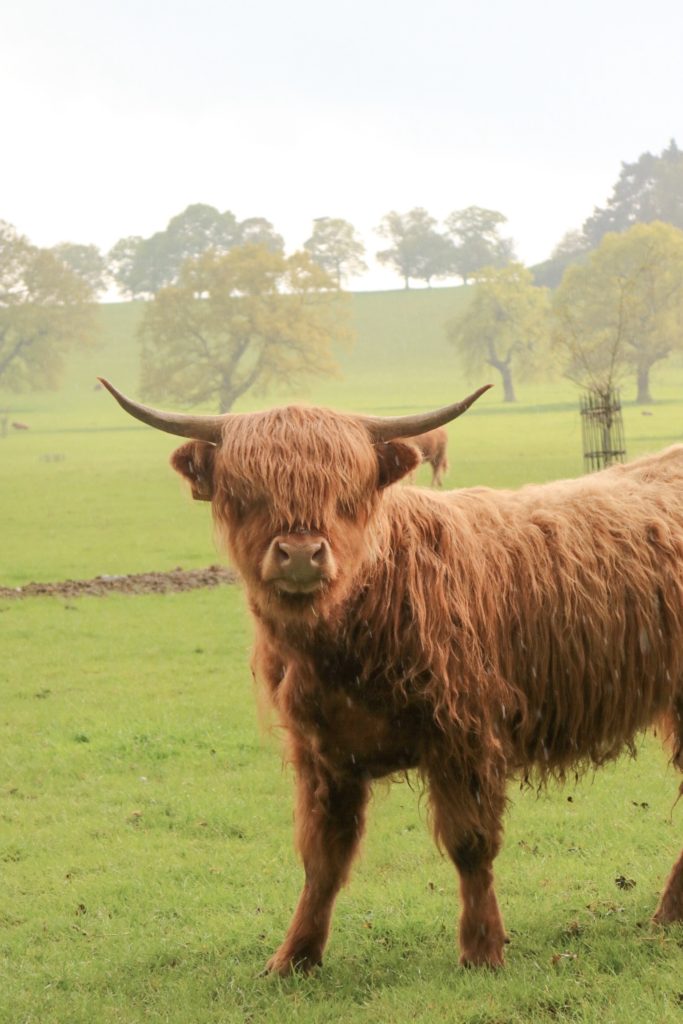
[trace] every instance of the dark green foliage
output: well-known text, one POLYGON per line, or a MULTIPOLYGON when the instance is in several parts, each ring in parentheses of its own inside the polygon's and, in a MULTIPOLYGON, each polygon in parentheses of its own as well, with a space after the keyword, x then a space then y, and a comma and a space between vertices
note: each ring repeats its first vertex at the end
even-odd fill
POLYGON ((625 231, 638 223, 662 222, 683 229, 683 153, 672 138, 668 147, 658 155, 644 151, 634 163, 622 162, 620 175, 605 206, 595 208, 593 213, 584 223, 581 230, 567 232, 548 260, 533 269, 536 283, 554 288, 558 285, 567 266, 583 261, 590 251, 597 247, 607 233, 625 231))
POLYGON ((231 211, 220 212, 208 204, 193 204, 170 220, 165 230, 156 233, 148 238, 133 236, 119 240, 108 255, 110 272, 123 292, 133 297, 153 295, 162 288, 176 282, 183 264, 188 259, 195 258, 208 251, 223 254, 240 244, 260 244, 275 252, 282 252, 284 243, 268 221, 259 217, 246 219, 240 223, 231 211))
POLYGON ((499 233, 500 227, 507 222, 507 218, 497 211, 471 206, 462 210, 455 211, 447 217, 445 223, 448 237, 452 243, 451 267, 453 273, 461 277, 465 284, 476 273, 487 267, 500 268, 509 264, 514 258, 514 249, 512 241, 501 237, 499 233))
POLYGON ((0 221, 0 388, 17 391, 56 387, 60 381, 66 352, 72 347, 86 344, 91 340, 94 323, 91 287, 84 277, 76 273, 52 251, 34 246, 10 225, 0 221))
POLYGON ((65 242, 53 247, 50 251, 71 271, 84 280, 95 296, 102 291, 107 285, 106 263, 99 249, 94 245, 77 244, 65 242))
POLYGON ((422 280, 429 284, 433 278, 446 277, 452 273, 453 246, 445 236, 436 231, 436 221, 424 208, 418 207, 403 215, 393 211, 385 216, 376 231, 391 242, 391 247, 376 253, 377 260, 392 267, 403 277, 405 288, 409 288, 411 279, 422 280))
POLYGON ((304 244, 304 250, 309 253, 314 262, 333 278, 339 288, 344 277, 356 275, 368 269, 362 257, 366 249, 358 238, 352 225, 343 219, 337 218, 322 217, 315 220, 312 235, 304 244))
POLYGON ((583 237, 591 248, 597 245, 607 232, 622 232, 637 223, 661 221, 683 229, 683 153, 672 139, 668 147, 658 156, 645 152, 633 163, 622 162, 622 169, 605 208, 597 207, 583 225, 583 237))

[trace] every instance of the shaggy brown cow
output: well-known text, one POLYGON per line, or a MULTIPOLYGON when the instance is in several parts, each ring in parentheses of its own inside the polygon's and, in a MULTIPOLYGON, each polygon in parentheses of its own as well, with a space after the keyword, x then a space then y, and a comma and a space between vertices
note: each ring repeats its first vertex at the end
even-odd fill
MULTIPOLYGON (((460 932, 461 963, 500 966, 506 937, 494 890, 493 863, 501 842, 506 779, 532 773, 542 780, 614 758, 653 722, 666 729, 675 765, 683 771, 683 445, 579 479, 501 492, 478 487, 449 493, 388 486, 417 465, 416 449, 394 438, 419 434, 461 414, 485 389, 434 415, 383 420, 295 406, 251 414, 200 418, 163 413, 133 403, 107 385, 126 411, 151 425, 193 439, 174 452, 171 464, 190 481, 194 497, 212 501, 214 520, 245 582, 256 627, 255 666, 285 727, 297 780, 297 838, 305 869, 305 884, 291 926, 268 968, 280 973, 321 963, 335 897, 345 881, 362 833, 372 780, 415 768, 427 784, 436 838, 458 868, 462 901, 460 932)), ((654 918, 661 923, 683 920, 683 854, 670 873, 654 918)))
POLYGON ((448 437, 446 430, 441 427, 413 437, 404 438, 417 447, 421 455, 421 462, 430 464, 432 468, 432 486, 442 486, 444 476, 448 469, 447 451, 448 437))

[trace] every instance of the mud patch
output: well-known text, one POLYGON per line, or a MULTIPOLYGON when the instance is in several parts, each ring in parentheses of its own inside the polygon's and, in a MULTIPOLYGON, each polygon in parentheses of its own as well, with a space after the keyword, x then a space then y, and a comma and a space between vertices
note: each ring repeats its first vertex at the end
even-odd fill
POLYGON ((238 576, 233 570, 217 565, 213 565, 206 568, 185 570, 179 567, 168 572, 156 572, 122 575, 102 575, 88 580, 67 580, 50 583, 31 582, 19 588, 0 587, 0 599, 16 599, 40 596, 71 597, 91 596, 103 597, 113 593, 136 595, 183 592, 203 588, 212 588, 237 582, 238 576))

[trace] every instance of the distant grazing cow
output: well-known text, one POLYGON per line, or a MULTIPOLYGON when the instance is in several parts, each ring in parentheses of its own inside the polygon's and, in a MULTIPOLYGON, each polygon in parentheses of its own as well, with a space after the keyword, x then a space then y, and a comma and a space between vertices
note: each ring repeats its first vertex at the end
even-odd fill
POLYGON ((409 442, 416 446, 421 455, 421 463, 429 463, 432 468, 432 486, 442 486, 444 476, 448 469, 447 451, 448 435, 444 428, 440 427, 413 437, 404 438, 409 442))
POLYGON ((13 421, 11 425, 12 425, 13 429, 18 430, 28 430, 29 428, 28 424, 21 422, 17 421, 13 421))
MULTIPOLYGON (((211 500, 215 522, 245 582, 256 629, 255 666, 283 723, 297 779, 297 838, 306 880, 291 926, 268 968, 281 974, 321 963, 336 895, 346 879, 363 830, 372 780, 416 768, 428 789, 435 834, 459 871, 461 895, 460 942, 462 964, 501 966, 506 936, 494 889, 493 862, 501 843, 506 780, 513 776, 557 777, 614 758, 653 722, 663 728, 675 766, 683 771, 683 445, 583 478, 501 492, 481 487, 448 493, 390 486, 417 466, 417 450, 402 441, 456 418, 485 391, 484 387, 460 403, 420 417, 372 418, 296 406, 249 414, 201 417, 163 413, 134 403, 106 384, 126 411, 156 428, 192 438, 172 455, 172 465, 189 480, 194 498, 211 500)), ((654 918, 660 923, 683 921, 683 853, 669 875, 654 918)))

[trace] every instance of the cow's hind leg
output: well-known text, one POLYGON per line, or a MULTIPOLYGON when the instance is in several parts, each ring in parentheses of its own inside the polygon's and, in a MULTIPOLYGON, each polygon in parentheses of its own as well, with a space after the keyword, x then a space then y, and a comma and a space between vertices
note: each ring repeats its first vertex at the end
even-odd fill
POLYGON ((320 964, 328 936, 334 903, 339 890, 345 882, 364 827, 365 810, 369 794, 369 784, 361 779, 333 780, 325 775, 315 763, 308 763, 304 757, 297 766, 297 843, 305 868, 305 883, 294 915, 283 943, 267 964, 267 970, 284 975, 296 970, 305 972, 320 964))
POLYGON ((444 477, 448 469, 448 462, 444 451, 437 454, 433 464, 433 476, 432 485, 435 486, 442 487, 444 477))
POLYGON ((460 881, 461 910, 459 927, 460 963, 465 966, 500 967, 504 962, 504 947, 507 939, 494 888, 493 861, 500 847, 502 832, 501 819, 505 801, 504 792, 483 795, 472 782, 466 786, 454 779, 442 766, 430 774, 430 797, 437 840, 446 850, 458 870, 460 881))
MULTIPOLYGON (((654 916, 655 923, 664 924, 676 922, 683 922, 683 851, 671 871, 654 916)), ((683 698, 679 698, 664 724, 664 733, 667 744, 671 746, 672 763, 683 773, 683 698)), ((683 797, 683 781, 679 788, 683 797)))

